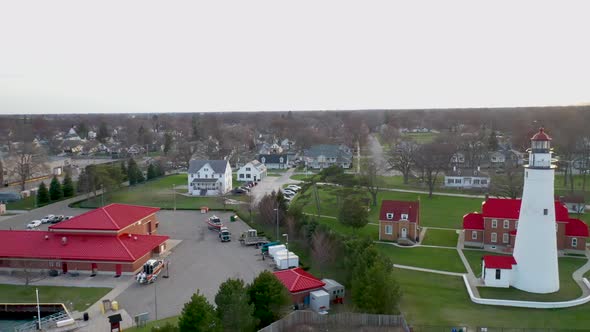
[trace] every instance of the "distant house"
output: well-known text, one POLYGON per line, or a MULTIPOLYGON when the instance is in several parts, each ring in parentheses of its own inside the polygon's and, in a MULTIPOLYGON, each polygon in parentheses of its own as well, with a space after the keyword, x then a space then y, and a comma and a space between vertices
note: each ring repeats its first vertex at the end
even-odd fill
POLYGON ((267 170, 266 166, 257 160, 254 160, 247 163, 239 169, 237 173, 238 181, 259 181, 263 179, 267 174, 267 170))
POLYGON ((67 154, 78 154, 82 152, 84 147, 83 142, 80 140, 64 140, 61 144, 60 146, 62 151, 67 154))
POLYGON ((232 169, 227 160, 190 160, 188 172, 188 190, 189 194, 198 196, 221 195, 225 194, 232 189, 232 169))
POLYGON ((381 207, 379 221, 379 239, 383 241, 394 241, 408 244, 412 244, 419 241, 420 212, 419 211, 419 201, 405 201, 383 200, 381 207))
POLYGON ((319 169, 327 168, 334 165, 347 169, 352 167, 352 150, 348 147, 344 145, 336 145, 322 144, 313 146, 311 148, 304 151, 304 157, 305 164, 308 168, 319 169))
POLYGON ((289 169, 289 154, 259 154, 258 159, 261 163, 265 165, 267 169, 289 169))
POLYGON ((489 156, 490 160, 490 163, 493 165, 502 165, 505 163, 506 159, 506 158, 505 154, 500 151, 493 151, 495 152, 491 152, 489 156))
MULTIPOLYGON (((521 200, 519 199, 508 199, 488 198, 482 205, 482 213, 475 212, 467 214, 463 217, 464 240, 465 246, 489 249, 498 249, 510 252, 513 250, 517 231, 521 200)), ((555 201, 555 211, 557 238, 557 249, 567 252, 578 253, 584 253, 585 249, 586 240, 589 236, 588 226, 582 220, 570 218, 568 212, 567 207, 559 201, 555 201)))
POLYGON ((295 142, 292 141, 288 139, 283 139, 280 143, 281 148, 284 150, 290 150, 295 143, 295 142))
POLYGON ((490 183, 490 178, 487 173, 484 173, 477 169, 476 170, 470 169, 460 169, 454 168, 454 170, 445 175, 444 182, 444 187, 455 188, 488 188, 490 183))
POLYGON ((459 152, 455 153, 454 153, 451 158, 451 163, 454 164, 461 164, 465 163, 465 157, 463 153, 459 152))
POLYGON ((81 139, 73 127, 72 127, 64 137, 65 140, 81 140, 81 139))

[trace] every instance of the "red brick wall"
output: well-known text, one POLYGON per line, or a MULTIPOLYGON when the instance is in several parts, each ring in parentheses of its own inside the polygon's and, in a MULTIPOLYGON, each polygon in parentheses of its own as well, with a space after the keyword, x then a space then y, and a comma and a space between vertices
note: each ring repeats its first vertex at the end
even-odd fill
POLYGON ((465 230, 465 242, 483 242, 484 231, 482 230, 465 230), (474 240, 472 236, 472 235, 474 231, 477 235, 477 238, 475 239, 474 240))
POLYGON ((564 248, 562 249, 571 250, 585 250, 586 240, 584 237, 579 237, 565 236, 563 240, 564 244, 564 248), (572 240, 573 238, 577 238, 577 246, 572 246, 572 240))
POLYGON ((417 225, 408 221, 386 221, 380 220, 380 235, 381 235, 380 239, 386 241, 396 241, 401 235, 401 229, 405 227, 407 230, 407 238, 415 242, 416 236, 420 234, 417 229, 417 225), (385 233, 385 225, 393 225, 392 233, 393 234, 389 235, 385 233))
POLYGON ((566 242, 567 240, 565 234, 565 223, 559 222, 556 224, 558 225, 557 238, 557 246, 558 250, 562 250, 567 247, 566 246, 566 242))

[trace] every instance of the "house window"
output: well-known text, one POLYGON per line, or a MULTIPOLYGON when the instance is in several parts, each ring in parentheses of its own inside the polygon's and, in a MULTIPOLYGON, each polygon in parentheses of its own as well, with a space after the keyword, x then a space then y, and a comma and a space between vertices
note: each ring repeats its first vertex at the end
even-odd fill
POLYGON ((401 214, 401 219, 404 220, 408 220, 408 214, 401 214))
POLYGON ((483 185, 485 185, 489 182, 487 180, 483 179, 482 178, 481 183, 483 185))
POLYGON ((478 236, 477 235, 477 231, 472 231, 472 238, 473 240, 477 240, 478 236))
POLYGON ((283 163, 283 159, 284 161, 283 157, 280 157, 279 160, 280 163, 283 163))
POLYGON ((239 174, 239 178, 244 178, 244 174, 239 174))
POLYGON ((496 269, 495 278, 496 280, 500 280, 501 278, 501 271, 500 269, 496 269))
POLYGON ((462 183, 462 179, 455 179, 455 183, 457 184, 461 184, 462 183))
POLYGON ((496 219, 492 219, 492 228, 497 228, 497 221, 496 219))
POLYGON ((503 224, 503 228, 505 229, 509 229, 509 220, 504 220, 503 224))
POLYGON ((248 171, 251 171, 251 168, 247 168, 244 170, 248 171))
POLYGON ((261 161, 264 165, 265 161, 265 157, 262 157, 261 160, 261 161))
POLYGON ((492 243, 496 243, 497 241, 497 233, 493 232, 492 234, 491 232, 491 241, 492 243))
POLYGON ((449 184, 453 184, 454 183, 454 179, 449 179, 451 178, 447 179, 447 183, 449 184))
POLYGON ((251 178, 251 174, 246 174, 246 178, 249 178, 247 179, 251 178))
POLYGON ((385 228, 385 234, 389 235, 393 234, 392 233, 393 228, 392 225, 386 225, 385 228))
POLYGON ((509 233, 504 233, 503 236, 503 243, 509 243, 509 233))
POLYGON ((480 184, 480 180, 478 179, 474 179, 473 182, 473 184, 478 184, 476 185, 480 184))
POLYGON ((575 248, 577 248, 577 244, 578 244, 577 238, 572 238, 571 242, 571 246, 575 248))
POLYGON ((394 218, 394 214, 392 213, 388 213, 387 212, 386 217, 388 220, 392 220, 394 218))
POLYGON ((543 215, 548 215, 548 209, 543 209, 543 215))
POLYGON ((208 172, 208 168, 207 168, 202 169, 206 172, 207 170, 208 172))

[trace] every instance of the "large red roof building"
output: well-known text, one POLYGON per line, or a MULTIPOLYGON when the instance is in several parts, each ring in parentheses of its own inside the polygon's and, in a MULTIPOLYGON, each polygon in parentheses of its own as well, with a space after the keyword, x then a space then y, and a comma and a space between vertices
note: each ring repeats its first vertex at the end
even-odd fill
POLYGON ((379 221, 379 239, 383 241, 390 241, 403 242, 406 244, 412 244, 419 241, 419 228, 420 222, 419 201, 405 201, 383 200, 381 207, 379 221))
POLYGON ((56 269, 66 273, 73 270, 99 272, 113 272, 117 275, 136 272, 153 254, 164 252, 168 236, 155 235, 158 225, 156 214, 159 208, 119 204, 112 204, 85 213, 68 220, 49 227, 49 231, 0 231, 0 268, 56 269))
POLYGON ((293 303, 302 306, 309 302, 309 296, 310 292, 321 289, 326 283, 317 278, 304 270, 300 268, 294 268, 273 272, 273 273, 291 294, 293 303))
MULTIPOLYGON (((515 244, 515 238, 517 232, 521 201, 520 199, 508 199, 490 198, 482 203, 482 213, 475 212, 467 214, 463 217, 463 223, 465 246, 492 249, 499 249, 508 252, 512 252, 515 244)), ((584 253, 586 240, 589 236, 588 226, 583 221, 569 217, 568 210, 564 204, 555 200, 555 207, 557 246, 558 250, 575 253, 584 253)))

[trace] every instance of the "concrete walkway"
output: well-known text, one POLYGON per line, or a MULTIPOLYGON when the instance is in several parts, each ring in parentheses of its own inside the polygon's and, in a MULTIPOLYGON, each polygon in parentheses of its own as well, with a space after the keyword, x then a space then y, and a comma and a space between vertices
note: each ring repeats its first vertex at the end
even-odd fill
POLYGON ((480 297, 480 295, 477 286, 484 286, 480 279, 476 277, 471 267, 462 250, 464 246, 464 234, 461 230, 459 233, 457 245, 456 249, 458 253, 460 258, 464 265, 467 271, 466 277, 472 294, 476 297, 480 297))
POLYGON ((423 272, 433 273, 445 275, 462 277, 465 273, 459 273, 446 271, 429 269, 403 265, 398 264, 394 264, 392 265, 396 268, 412 270, 423 272))
POLYGON ((584 297, 590 295, 590 290, 583 281, 584 274, 589 271, 590 271, 590 250, 587 248, 585 252, 586 256, 589 260, 581 267, 572 274, 572 277, 577 284, 579 285, 582 290, 582 294, 581 297, 584 297))

